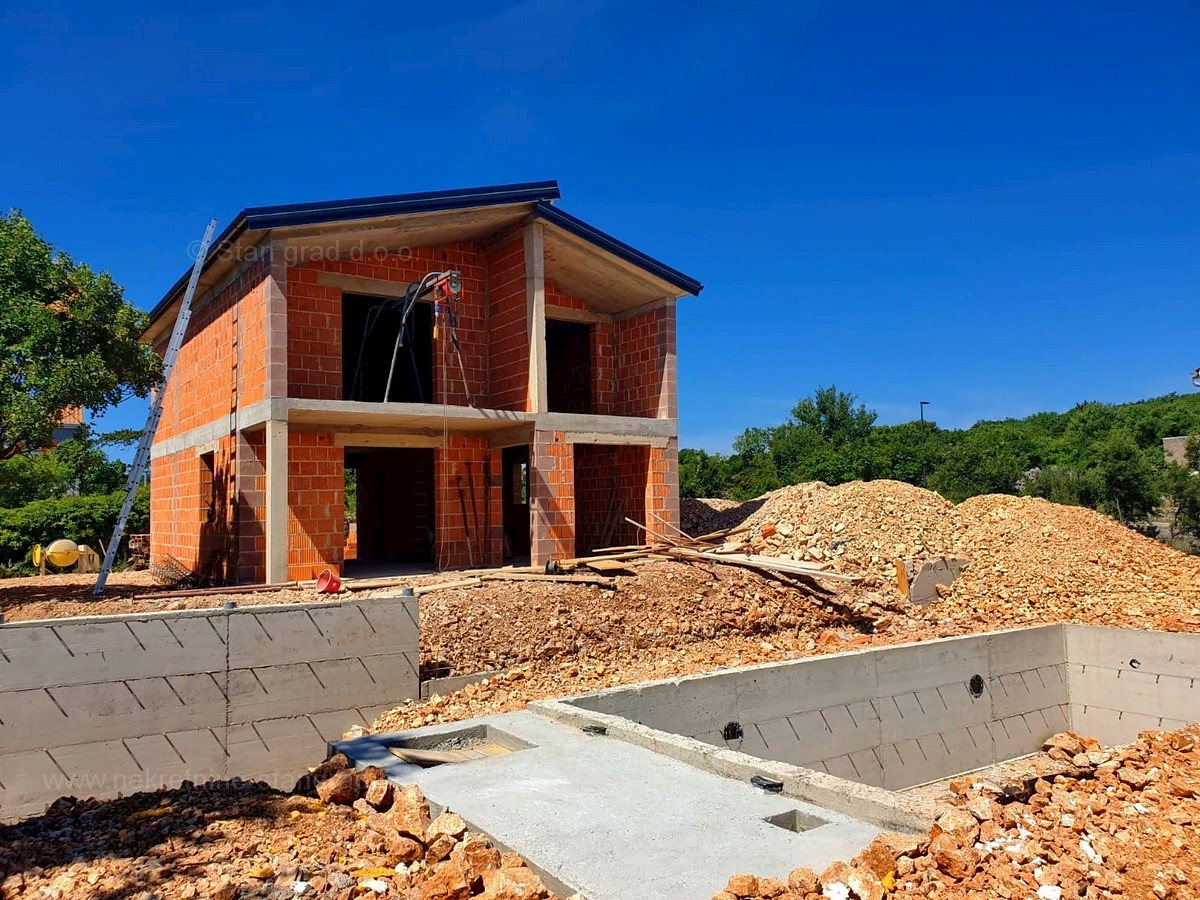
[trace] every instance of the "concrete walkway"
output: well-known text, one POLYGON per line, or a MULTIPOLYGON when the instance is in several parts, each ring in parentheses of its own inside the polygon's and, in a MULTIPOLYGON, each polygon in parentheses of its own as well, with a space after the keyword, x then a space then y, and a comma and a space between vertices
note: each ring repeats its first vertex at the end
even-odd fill
POLYGON ((833 859, 850 859, 878 833, 878 828, 818 807, 762 791, 616 739, 590 735, 526 711, 387 735, 376 735, 333 744, 359 765, 381 765, 396 782, 418 784, 433 803, 455 810, 473 827, 520 854, 549 878, 548 886, 580 892, 590 900, 621 900, 634 896, 648 900, 706 900, 723 888, 730 875, 743 872, 785 878, 799 864, 819 871, 833 859), (482 725, 533 746, 506 755, 426 769, 403 763, 387 751, 388 741, 449 734, 482 725), (812 825, 798 834, 764 820, 795 810, 812 825))

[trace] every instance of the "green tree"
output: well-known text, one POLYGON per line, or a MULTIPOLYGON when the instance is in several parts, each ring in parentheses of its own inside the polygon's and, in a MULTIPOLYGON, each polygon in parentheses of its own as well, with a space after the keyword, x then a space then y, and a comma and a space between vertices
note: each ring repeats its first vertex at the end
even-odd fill
POLYGON ((869 410, 861 403, 855 406, 856 396, 851 393, 839 391, 832 386, 818 388, 813 397, 801 400, 793 409, 791 414, 794 421, 801 426, 810 428, 835 447, 866 437, 877 419, 877 413, 869 410))
POLYGON ((728 476, 724 459, 718 454, 711 454, 701 450, 682 449, 679 454, 680 498, 713 498, 726 496, 728 489, 728 476))
POLYGON ((15 508, 37 500, 111 493, 124 487, 127 467, 122 462, 110 459, 92 437, 87 427, 83 425, 72 438, 46 451, 22 453, 0 462, 0 508, 15 508))
POLYGON ((942 462, 930 476, 929 487, 955 503, 976 495, 996 493, 1015 493, 1017 482, 1025 469, 1022 459, 1010 444, 996 439, 983 430, 966 436, 950 448, 942 462))
POLYGON ((1098 507, 1122 521, 1142 521, 1155 509, 1161 497, 1155 482, 1154 471, 1129 431, 1121 429, 1114 432, 1097 444, 1094 451, 1096 459, 1094 469, 1097 479, 1098 507))
POLYGON ((16 210, 0 217, 0 459, 9 459, 21 451, 49 447, 52 431, 68 410, 81 407, 94 415, 132 395, 145 397, 161 376, 161 360, 138 340, 147 323, 147 316, 123 299, 122 290, 107 273, 98 273, 55 249, 37 234, 29 220, 16 210))

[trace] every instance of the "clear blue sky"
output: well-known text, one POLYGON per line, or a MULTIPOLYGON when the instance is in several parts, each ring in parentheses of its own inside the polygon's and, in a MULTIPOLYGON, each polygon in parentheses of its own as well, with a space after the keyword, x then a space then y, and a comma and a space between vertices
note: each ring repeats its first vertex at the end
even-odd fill
MULTIPOLYGON (((0 150, 0 205, 21 207, 45 236, 79 258, 111 271, 135 303, 148 309, 187 266, 186 249, 212 214, 223 224, 245 206, 555 178, 563 188, 562 207, 705 282, 706 290, 679 306, 681 444, 723 451, 744 427, 781 421, 795 400, 824 383, 852 391, 890 422, 915 418, 919 399, 941 426, 1192 389, 1187 375, 1200 363, 1200 8, 1194 3, 788 3, 775 6, 536 0, 515 4, 259 4, 229 14, 210 3, 144 12, 141 4, 17 3, 3 5, 0 101, 8 126, 0 150)), ((142 409, 111 415, 106 426, 141 424, 142 409)))

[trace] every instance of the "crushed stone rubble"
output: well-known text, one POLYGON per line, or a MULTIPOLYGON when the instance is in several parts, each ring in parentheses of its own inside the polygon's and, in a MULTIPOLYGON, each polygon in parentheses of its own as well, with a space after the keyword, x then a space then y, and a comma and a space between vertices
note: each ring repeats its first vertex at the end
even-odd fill
POLYGON ((1082 898, 1127 898, 1131 900, 1182 900, 1200 895, 1200 849, 1194 835, 1200 816, 1200 749, 1200 725, 1171 732, 1144 731, 1133 745, 1104 751, 1096 741, 1069 732, 1053 736, 1046 745, 1051 755, 1073 763, 1066 773, 1033 777, 1018 785, 1000 785, 966 776, 953 782, 930 832, 918 835, 882 834, 849 863, 836 861, 820 873, 804 868, 793 869, 787 880, 734 874, 712 900, 826 900, 881 900, 889 896, 1063 900, 1082 898))
POLYGON ((518 854, 498 851, 487 839, 470 831, 459 816, 448 810, 432 819, 428 802, 416 785, 400 787, 386 780, 378 768, 355 772, 340 753, 319 765, 288 795, 259 782, 217 782, 108 801, 59 800, 46 814, 0 830, 0 896, 5 900, 116 900, 293 900, 297 898, 397 898, 401 900, 552 900, 556 897, 518 854))
POLYGON ((883 480, 830 486, 817 482, 786 487, 732 508, 728 501, 686 500, 687 516, 718 527, 752 526, 751 533, 772 532, 755 550, 760 554, 828 564, 835 571, 864 576, 866 586, 896 593, 896 561, 922 562, 943 557, 966 559, 965 571, 953 585, 940 589, 943 601, 936 606, 942 615, 960 613, 968 607, 987 615, 998 627, 1033 616, 1100 620, 1115 612, 1137 618, 1165 618, 1164 627, 1200 628, 1200 559, 1144 536, 1101 513, 1082 507, 1061 506, 1039 498, 998 495, 976 496, 956 506, 932 491, 899 482, 883 480))

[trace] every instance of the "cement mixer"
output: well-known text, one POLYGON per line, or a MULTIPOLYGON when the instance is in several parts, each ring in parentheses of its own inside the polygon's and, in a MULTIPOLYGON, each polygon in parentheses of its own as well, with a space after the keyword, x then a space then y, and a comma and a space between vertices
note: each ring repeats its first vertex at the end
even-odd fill
POLYGON ((60 571, 74 567, 77 573, 87 573, 97 571, 100 556, 86 544, 78 544, 66 538, 54 540, 45 549, 39 544, 32 548, 32 560, 41 575, 46 575, 49 567, 60 571))

